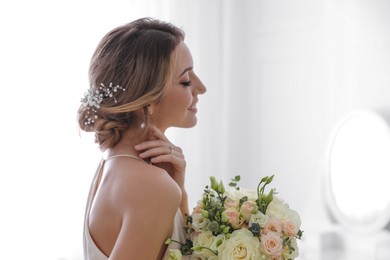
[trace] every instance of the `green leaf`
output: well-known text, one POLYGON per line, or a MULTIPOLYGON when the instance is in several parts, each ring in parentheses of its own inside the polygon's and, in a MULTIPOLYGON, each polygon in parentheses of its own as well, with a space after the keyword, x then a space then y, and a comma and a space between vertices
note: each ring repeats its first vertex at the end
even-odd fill
POLYGON ((225 188, 223 183, 222 180, 221 180, 219 184, 219 189, 218 189, 220 194, 224 194, 225 192, 225 188))
POLYGON ((246 196, 242 197, 239 201, 239 205, 241 208, 241 206, 244 202, 248 201, 248 197, 246 196))
POLYGON ((231 187, 236 187, 237 185, 238 184, 234 182, 230 182, 229 185, 231 187))

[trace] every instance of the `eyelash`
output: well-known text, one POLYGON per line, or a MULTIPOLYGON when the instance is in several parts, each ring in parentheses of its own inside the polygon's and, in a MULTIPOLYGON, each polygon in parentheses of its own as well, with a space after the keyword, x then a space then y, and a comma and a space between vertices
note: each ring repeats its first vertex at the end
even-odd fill
POLYGON ((188 87, 191 86, 191 81, 188 81, 180 83, 184 86, 188 87))

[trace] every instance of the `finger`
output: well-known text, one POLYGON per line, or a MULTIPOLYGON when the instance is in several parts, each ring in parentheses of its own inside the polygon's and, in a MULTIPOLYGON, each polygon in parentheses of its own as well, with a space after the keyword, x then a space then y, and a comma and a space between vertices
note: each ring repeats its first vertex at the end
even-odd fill
POLYGON ((153 148, 158 147, 166 146, 167 147, 171 145, 171 144, 161 140, 148 140, 150 141, 145 141, 141 143, 136 145, 135 148, 137 150, 144 150, 153 148))
POLYGON ((157 147, 149 149, 148 149, 139 154, 140 157, 143 158, 149 158, 158 156, 163 155, 171 155, 180 158, 184 159, 184 155, 170 147, 164 146, 159 146, 161 147, 157 147))
POLYGON ((180 153, 182 153, 182 149, 179 147, 174 145, 168 141, 156 140, 150 140, 136 145, 135 148, 136 150, 140 151, 157 147, 162 146, 170 147, 174 150, 180 153))
POLYGON ((178 157, 171 154, 164 154, 162 155, 161 155, 154 157, 151 158, 151 162, 154 163, 170 163, 173 165, 183 165, 185 164, 185 160, 184 162, 183 158, 178 157))

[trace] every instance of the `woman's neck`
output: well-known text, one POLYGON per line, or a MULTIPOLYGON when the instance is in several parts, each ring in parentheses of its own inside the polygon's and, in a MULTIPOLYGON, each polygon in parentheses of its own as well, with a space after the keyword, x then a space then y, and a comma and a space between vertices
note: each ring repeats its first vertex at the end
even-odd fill
POLYGON ((137 131, 133 129, 129 129, 125 131, 124 131, 120 140, 114 147, 107 149, 106 154, 107 152, 107 157, 112 156, 118 154, 131 154, 137 156, 138 156, 138 152, 134 149, 134 146, 142 142, 144 138, 143 139, 144 135, 142 132, 143 128, 138 131, 137 131))

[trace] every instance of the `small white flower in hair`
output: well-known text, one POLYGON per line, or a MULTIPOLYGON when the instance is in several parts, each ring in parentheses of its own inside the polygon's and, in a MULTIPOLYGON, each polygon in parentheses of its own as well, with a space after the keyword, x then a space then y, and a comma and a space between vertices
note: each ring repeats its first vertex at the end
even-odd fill
POLYGON ((100 85, 98 89, 99 90, 92 91, 94 90, 89 90, 85 93, 83 99, 82 97, 81 101, 85 107, 86 110, 88 110, 84 124, 86 125, 90 125, 94 124, 96 119, 98 119, 98 116, 96 115, 97 111, 100 107, 100 105, 105 98, 114 98, 114 102, 117 103, 117 100, 114 95, 114 92, 117 92, 119 88, 119 90, 125 91, 126 89, 121 86, 117 85, 115 86, 110 82, 108 86, 106 87, 102 82, 100 85))

